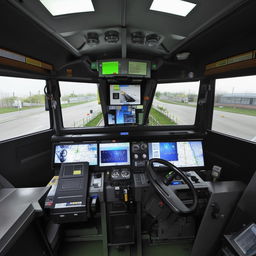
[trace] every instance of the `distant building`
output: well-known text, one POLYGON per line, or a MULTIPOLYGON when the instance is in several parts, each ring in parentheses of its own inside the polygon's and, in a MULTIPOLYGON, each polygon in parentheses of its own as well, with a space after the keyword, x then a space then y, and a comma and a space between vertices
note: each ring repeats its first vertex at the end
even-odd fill
POLYGON ((234 93, 230 94, 224 94, 219 97, 216 103, 219 104, 230 104, 245 105, 249 105, 256 106, 256 93, 234 93))

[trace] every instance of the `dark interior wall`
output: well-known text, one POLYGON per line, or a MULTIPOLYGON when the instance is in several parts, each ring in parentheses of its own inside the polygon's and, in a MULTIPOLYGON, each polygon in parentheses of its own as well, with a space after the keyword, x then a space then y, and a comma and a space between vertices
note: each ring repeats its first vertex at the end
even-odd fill
POLYGON ((245 140, 239 139, 229 136, 215 132, 209 131, 205 139, 205 143, 206 147, 205 149, 206 157, 206 163, 208 168, 212 168, 213 165, 218 165, 222 167, 221 180, 239 180, 243 181, 247 183, 250 179, 256 170, 256 163, 255 159, 256 149, 256 144, 245 140))
POLYGON ((6 141, 0 143, 0 157, 1 161, 0 170, 0 174, 10 181, 15 187, 27 187, 42 186, 46 185, 53 175, 53 173, 51 170, 51 142, 52 130, 48 131, 42 132, 6 141))

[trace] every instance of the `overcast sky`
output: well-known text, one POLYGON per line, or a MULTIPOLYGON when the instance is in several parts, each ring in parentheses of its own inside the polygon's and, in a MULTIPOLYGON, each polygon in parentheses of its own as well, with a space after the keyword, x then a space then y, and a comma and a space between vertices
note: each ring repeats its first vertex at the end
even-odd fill
MULTIPOLYGON (((15 96, 24 97, 38 93, 43 94, 43 89, 46 83, 44 80, 25 79, 21 78, 0 77, 0 97, 5 97, 15 95, 15 96)), ((246 77, 234 78, 218 79, 216 82, 216 90, 217 92, 221 91, 223 93, 256 93, 256 76, 250 76, 246 77)), ((95 93, 96 95, 97 89, 97 85, 95 84, 84 83, 70 82, 60 82, 62 95, 66 95, 71 93, 80 94, 95 93)), ((199 86, 199 82, 191 82, 187 83, 162 84, 158 85, 157 90, 161 92, 179 92, 194 93, 198 93, 199 86)))
MULTIPOLYGON (((256 93, 256 76, 246 76, 248 77, 229 78, 221 79, 217 79, 216 82, 216 92, 227 93, 256 93)), ((162 84, 158 85, 157 90, 158 91, 163 92, 167 91, 168 92, 177 92, 194 93, 198 93, 199 87, 199 82, 189 82, 187 83, 180 83, 166 84, 162 84)))

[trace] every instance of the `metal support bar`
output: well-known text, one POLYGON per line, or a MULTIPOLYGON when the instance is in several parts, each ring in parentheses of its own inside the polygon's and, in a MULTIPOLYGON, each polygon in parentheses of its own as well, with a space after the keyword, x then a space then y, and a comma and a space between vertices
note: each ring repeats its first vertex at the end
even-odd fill
POLYGON ((122 51, 122 58, 126 58, 127 56, 127 30, 126 28, 122 28, 121 31, 121 35, 122 51))
POLYGON ((110 255, 108 253, 108 242, 107 229, 107 225, 106 210, 106 206, 104 202, 101 202, 101 222, 102 232, 103 240, 102 238, 103 248, 103 254, 101 255, 106 256, 110 255))

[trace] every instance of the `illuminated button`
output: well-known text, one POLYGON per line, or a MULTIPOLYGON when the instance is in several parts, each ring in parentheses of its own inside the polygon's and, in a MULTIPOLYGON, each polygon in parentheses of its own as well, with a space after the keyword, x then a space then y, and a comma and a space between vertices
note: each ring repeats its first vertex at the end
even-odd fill
POLYGON ((138 159, 139 158, 138 154, 134 154, 134 159, 138 159))
POLYGON ((144 153, 142 156, 143 159, 146 159, 147 158, 147 154, 144 153))
POLYGON ((171 185, 181 185, 183 183, 180 181, 175 181, 171 182, 171 185))

